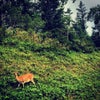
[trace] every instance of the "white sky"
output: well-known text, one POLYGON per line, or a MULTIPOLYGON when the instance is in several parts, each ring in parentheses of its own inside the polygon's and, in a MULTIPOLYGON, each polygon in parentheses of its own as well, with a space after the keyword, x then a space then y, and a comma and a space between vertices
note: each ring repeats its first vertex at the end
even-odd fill
MULTIPOLYGON (((66 6, 65 5, 65 9, 70 8, 71 8, 72 12, 73 12, 72 17, 74 20, 76 17, 76 9, 78 6, 80 2, 81 1, 84 3, 87 9, 88 12, 90 8, 96 6, 98 4, 100 4, 100 0, 75 0, 77 1, 74 3, 73 4, 71 0, 69 0, 66 6)), ((90 27, 93 27, 93 22, 87 22, 87 26, 88 26, 87 30, 90 36, 92 33, 92 28, 90 27)))

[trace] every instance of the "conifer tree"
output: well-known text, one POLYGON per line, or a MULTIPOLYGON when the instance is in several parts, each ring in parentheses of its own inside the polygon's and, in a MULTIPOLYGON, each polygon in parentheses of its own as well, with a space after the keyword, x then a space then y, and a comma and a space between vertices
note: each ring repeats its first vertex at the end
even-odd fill
POLYGON ((75 46, 74 47, 73 49, 77 50, 77 51, 90 52, 92 51, 94 47, 93 48, 94 45, 91 39, 88 35, 86 31, 87 25, 86 27, 87 15, 87 11, 85 6, 86 5, 82 3, 84 2, 80 1, 80 3, 77 9, 77 15, 75 25, 74 23, 74 28, 76 32, 77 37, 74 42, 73 42, 75 46))
POLYGON ((76 23, 75 27, 76 31, 80 33, 81 32, 86 33, 86 28, 87 14, 87 10, 85 6, 86 5, 82 3, 84 2, 80 1, 80 3, 77 9, 77 12, 76 23))
POLYGON ((100 5, 95 6, 97 7, 90 8, 90 11, 88 15, 88 19, 92 21, 94 21, 94 25, 95 25, 93 29, 93 31, 92 38, 94 42, 97 47, 100 47, 100 5))
MULTIPOLYGON (((66 4, 68 0, 39 0, 41 12, 42 19, 45 21, 45 25, 44 30, 47 31, 57 30, 55 31, 59 30, 59 29, 64 27, 63 16, 64 12, 63 8, 64 10, 64 5, 66 4)), ((75 0, 71 0, 74 2, 75 2, 75 0)))

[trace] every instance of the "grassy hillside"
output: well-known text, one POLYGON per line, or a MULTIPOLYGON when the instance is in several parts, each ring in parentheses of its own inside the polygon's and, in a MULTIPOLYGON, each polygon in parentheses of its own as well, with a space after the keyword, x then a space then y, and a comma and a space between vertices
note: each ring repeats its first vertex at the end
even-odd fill
POLYGON ((3 39, 3 42, 1 46, 0 44, 0 100, 99 100, 100 98, 100 89, 99 91, 100 85, 100 68, 99 70, 100 62, 100 52, 94 52, 87 54, 79 52, 70 51, 66 51, 66 49, 59 44, 57 40, 53 40, 48 38, 44 40, 46 41, 40 42, 43 40, 38 36, 40 35, 34 34, 35 33, 30 34, 24 31, 16 31, 16 34, 10 30, 10 33, 8 29, 7 33, 7 37, 3 39), (20 75, 24 73, 30 72, 34 73, 35 77, 35 83, 37 84, 33 85, 32 83, 26 83, 24 89, 22 86, 18 87, 17 86, 18 84, 13 73, 17 71, 20 75))

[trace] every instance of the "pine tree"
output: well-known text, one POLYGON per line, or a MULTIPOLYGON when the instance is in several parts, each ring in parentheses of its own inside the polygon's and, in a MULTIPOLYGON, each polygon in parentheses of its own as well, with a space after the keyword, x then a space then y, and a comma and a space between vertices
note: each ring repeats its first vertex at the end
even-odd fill
POLYGON ((97 47, 100 47, 100 5, 96 5, 98 6, 91 8, 89 14, 88 15, 88 19, 92 21, 94 21, 94 25, 95 25, 93 29, 93 31, 92 38, 94 42, 97 47))
POLYGON ((59 5, 60 5, 59 0, 40 0, 41 12, 42 16, 41 14, 42 19, 46 22, 45 25, 44 30, 46 30, 50 31, 60 27, 61 23, 62 25, 61 18, 63 12, 62 9, 58 9, 59 5))
POLYGON ((30 1, 32 0, 8 0, 10 1, 6 0, 1 0, 0 3, 0 26, 3 27, 17 27, 26 29, 29 28, 30 25, 28 24, 31 23, 34 18, 34 17, 33 15, 37 13, 37 4, 33 2, 30 1))
MULTIPOLYGON (((45 21, 45 25, 44 30, 47 31, 58 30, 59 28, 63 28, 64 26, 63 27, 64 23, 62 19, 63 19, 64 10, 62 9, 64 9, 64 5, 66 4, 68 0, 39 0, 39 4, 41 11, 41 16, 44 21, 45 21)), ((77 0, 72 0, 74 2, 77 0)))
POLYGON ((84 2, 80 1, 79 8, 77 8, 77 12, 76 23, 76 30, 80 32, 80 31, 86 33, 86 28, 87 14, 87 10, 85 6, 86 5, 82 3, 84 2))
POLYGON ((93 49, 93 45, 94 45, 91 39, 88 35, 86 31, 87 26, 86 28, 87 15, 87 11, 85 6, 86 5, 82 3, 84 2, 80 1, 80 3, 77 9, 77 14, 76 21, 74 25, 74 28, 76 32, 76 36, 77 36, 73 43, 74 44, 72 48, 75 50, 80 51, 87 52, 91 52, 93 49))

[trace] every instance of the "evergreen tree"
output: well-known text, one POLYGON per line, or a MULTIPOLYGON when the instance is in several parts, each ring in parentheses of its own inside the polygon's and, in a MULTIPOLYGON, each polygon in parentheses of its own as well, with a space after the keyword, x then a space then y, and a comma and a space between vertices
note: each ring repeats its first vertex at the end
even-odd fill
POLYGON ((0 0, 0 27, 4 27, 6 22, 5 23, 6 19, 7 13, 7 7, 9 6, 9 2, 8 4, 7 0, 0 0))
POLYGON ((93 51, 93 45, 94 45, 91 39, 88 35, 86 31, 87 26, 86 28, 87 15, 87 11, 85 6, 86 5, 82 3, 84 2, 80 1, 80 3, 77 9, 77 15, 75 24, 73 25, 76 32, 76 39, 74 39, 73 43, 73 47, 72 48, 77 51, 89 52, 93 51))
POLYGON ((62 23, 60 21, 62 20, 60 20, 62 12, 61 8, 60 10, 56 8, 60 7, 58 6, 60 5, 59 0, 40 0, 41 12, 42 16, 41 14, 42 19, 46 22, 45 25, 44 30, 48 31, 46 30, 50 31, 56 29, 54 28, 59 28, 62 23))
POLYGON ((98 6, 91 8, 89 13, 88 18, 89 20, 94 21, 94 25, 95 25, 93 29, 93 31, 92 38, 94 42, 97 47, 100 47, 100 5, 96 5, 98 6))
POLYGON ((77 8, 77 14, 75 27, 76 31, 80 33, 82 35, 80 32, 86 33, 86 27, 87 15, 87 11, 85 6, 86 5, 82 3, 84 2, 80 1, 79 8, 77 8))
MULTIPOLYGON (((44 21, 45 21, 45 25, 44 29, 45 31, 49 31, 56 30, 56 31, 60 29, 58 28, 63 28, 64 26, 63 27, 64 23, 62 19, 63 19, 64 10, 63 12, 64 6, 67 2, 69 0, 39 0, 39 4, 41 11, 41 16, 44 21)), ((74 2, 75 2, 75 0, 71 0, 74 2)))
POLYGON ((6 26, 9 27, 10 26, 15 27, 19 27, 23 28, 25 23, 24 19, 25 21, 27 18, 27 16, 25 20, 25 17, 27 15, 29 15, 28 19, 29 17, 32 18, 32 17, 35 12, 35 10, 36 10, 33 2, 30 1, 32 0, 8 0, 10 1, 6 0, 1 0, 0 3, 0 26, 4 26, 2 27, 6 26))

